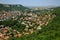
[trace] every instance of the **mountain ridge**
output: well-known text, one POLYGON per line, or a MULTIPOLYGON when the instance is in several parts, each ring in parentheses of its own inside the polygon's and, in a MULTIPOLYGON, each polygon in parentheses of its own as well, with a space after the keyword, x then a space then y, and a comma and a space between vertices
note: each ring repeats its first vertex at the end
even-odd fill
POLYGON ((16 10, 20 11, 24 11, 26 9, 30 9, 20 4, 17 5, 16 3, 16 5, 12 4, 0 4, 0 11, 4 10, 5 11, 15 11, 13 10, 17 11, 16 10))

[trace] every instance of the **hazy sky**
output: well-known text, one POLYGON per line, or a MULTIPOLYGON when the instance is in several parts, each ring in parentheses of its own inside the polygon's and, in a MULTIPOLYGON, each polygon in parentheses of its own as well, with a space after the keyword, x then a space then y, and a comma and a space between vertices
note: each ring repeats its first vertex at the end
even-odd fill
POLYGON ((60 6, 60 0, 0 0, 0 3, 7 4, 21 4, 25 6, 50 6, 48 5, 56 6, 60 6))

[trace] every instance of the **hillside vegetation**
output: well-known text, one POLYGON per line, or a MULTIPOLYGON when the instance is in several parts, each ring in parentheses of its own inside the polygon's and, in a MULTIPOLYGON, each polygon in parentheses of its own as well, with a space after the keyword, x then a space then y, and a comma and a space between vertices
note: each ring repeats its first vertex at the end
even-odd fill
POLYGON ((4 11, 2 10, 7 11, 22 11, 22 13, 25 9, 29 9, 29 8, 22 6, 24 5, 21 5, 17 4, 19 5, 9 4, 0 4, 0 11, 4 11))

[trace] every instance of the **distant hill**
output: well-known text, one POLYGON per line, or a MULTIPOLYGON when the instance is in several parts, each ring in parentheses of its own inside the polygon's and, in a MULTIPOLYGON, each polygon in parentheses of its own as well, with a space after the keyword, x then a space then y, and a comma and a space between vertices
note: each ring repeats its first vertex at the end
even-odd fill
POLYGON ((37 9, 42 10, 52 8, 60 7, 60 6, 53 6, 49 5, 51 6, 40 6, 34 7, 30 7, 28 8, 36 10, 37 9))
POLYGON ((0 11, 4 10, 5 11, 15 11, 13 10, 17 11, 15 10, 19 11, 23 11, 27 9, 30 9, 22 5, 18 4, 14 5, 16 4, 0 4, 0 11))

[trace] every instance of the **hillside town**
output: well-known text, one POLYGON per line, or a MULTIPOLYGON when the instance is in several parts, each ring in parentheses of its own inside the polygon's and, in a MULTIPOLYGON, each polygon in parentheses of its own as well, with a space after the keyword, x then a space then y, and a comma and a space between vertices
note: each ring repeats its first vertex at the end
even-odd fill
POLYGON ((60 40, 60 0, 0 0, 0 40, 60 40))
POLYGON ((8 12, 2 11, 4 12, 0 12, 0 21, 10 20, 14 20, 12 21, 17 20, 19 22, 15 25, 14 23, 14 26, 17 26, 19 23, 19 26, 15 29, 12 29, 10 26, 7 26, 8 24, 6 26, 4 25, 0 25, 0 40, 6 39, 7 40, 11 37, 21 37, 22 35, 26 35, 36 33, 34 32, 42 29, 42 27, 43 27, 48 25, 51 21, 52 20, 56 17, 56 15, 52 13, 48 12, 47 13, 39 14, 31 12, 27 13, 26 11, 24 14, 19 11, 14 11, 8 12), (19 28, 19 31, 17 30, 16 29, 19 28), (21 27, 22 28, 19 27, 20 25, 21 27))

